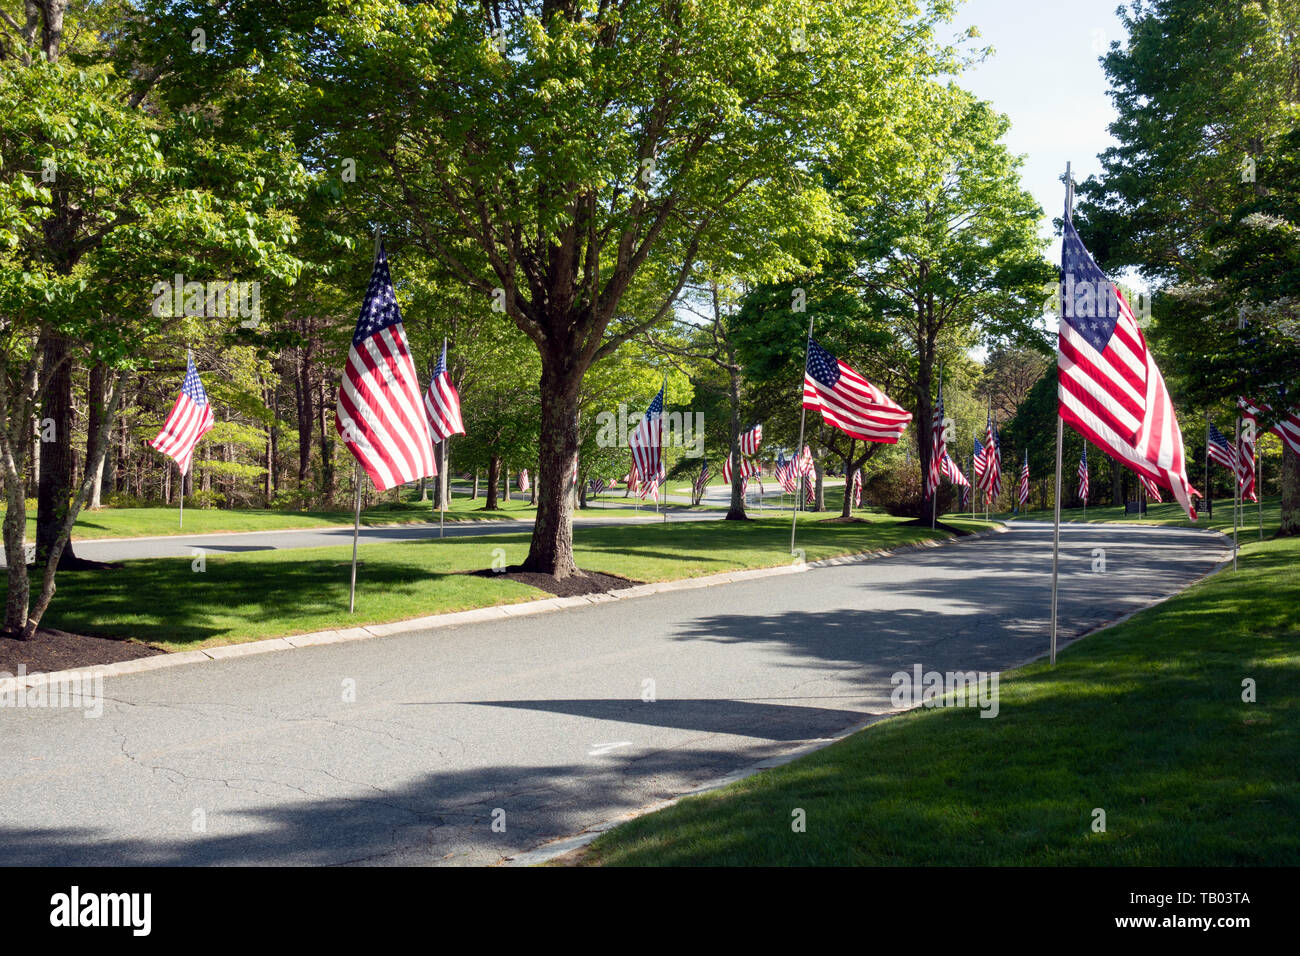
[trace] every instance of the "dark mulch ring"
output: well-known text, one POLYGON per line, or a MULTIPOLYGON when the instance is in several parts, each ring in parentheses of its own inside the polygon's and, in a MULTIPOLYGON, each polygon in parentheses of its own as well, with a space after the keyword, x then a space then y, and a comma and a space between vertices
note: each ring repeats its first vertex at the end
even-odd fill
POLYGON ((547 574, 522 571, 519 566, 511 566, 501 570, 486 569, 467 573, 482 577, 507 579, 535 587, 558 597, 577 596, 607 592, 634 587, 642 582, 600 572, 582 571, 561 580, 547 574))
POLYGON ((850 517, 839 516, 825 520, 821 523, 830 524, 870 523, 863 518, 850 516, 850 517))
POLYGON ((57 671, 86 666, 108 664, 167 653, 159 648, 135 642, 78 635, 52 628, 39 628, 33 640, 21 641, 0 635, 0 671, 12 675, 18 674, 18 666, 23 665, 26 674, 57 671))

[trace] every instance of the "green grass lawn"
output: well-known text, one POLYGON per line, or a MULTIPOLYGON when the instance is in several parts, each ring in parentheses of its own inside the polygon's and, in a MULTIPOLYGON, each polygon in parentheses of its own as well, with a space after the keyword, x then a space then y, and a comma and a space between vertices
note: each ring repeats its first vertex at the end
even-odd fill
POLYGON ((922 709, 890 718, 812 755, 623 825, 596 840, 581 862, 608 865, 853 865, 1176 866, 1300 864, 1300 646, 1295 611, 1300 605, 1300 538, 1245 543, 1239 572, 1222 572, 1168 601, 1065 649, 1054 669, 1040 662, 1001 676, 999 716, 983 720, 976 708, 922 709), (792 809, 806 812, 806 833, 791 832, 792 809), (1242 702, 1244 678, 1257 682, 1257 703, 1242 702), (1106 832, 1092 831, 1095 807, 1106 811, 1106 832))
MULTIPOLYGON (((353 511, 293 511, 262 509, 243 509, 189 508, 185 510, 183 527, 179 526, 179 509, 175 507, 130 507, 83 511, 74 525, 73 540, 302 529, 353 525, 353 511)), ((526 499, 498 500, 500 511, 484 511, 485 497, 472 499, 467 495, 453 495, 445 519, 450 522, 517 519, 531 520, 537 511, 526 499)), ((363 510, 360 523, 366 527, 439 521, 439 513, 428 503, 388 500, 363 510)), ((631 503, 618 507, 590 508, 577 512, 584 517, 626 517, 654 510, 651 501, 637 511, 631 503)), ((27 538, 34 541, 36 527, 35 509, 30 509, 27 516, 27 538)), ((594 500, 602 504, 623 504, 621 498, 602 496, 594 500)), ((712 510, 706 506, 695 510, 712 510)))
MULTIPOLYGON (((43 624, 81 634, 135 638, 173 650, 381 622, 544 597, 545 593, 515 582, 462 575, 455 572, 521 563, 528 551, 529 535, 521 533, 360 545, 356 614, 347 614, 350 546, 227 554, 207 552, 202 573, 194 570, 192 558, 135 560, 116 569, 59 573, 57 592, 43 624)), ((789 516, 744 522, 684 522, 575 529, 575 553, 578 566, 643 581, 661 581, 789 562, 789 516)), ((808 561, 947 536, 879 515, 863 523, 827 524, 823 515, 801 515, 798 544, 808 561)), ((967 522, 970 531, 986 526, 967 522)))
MULTIPOLYGON (((1233 527, 1233 499, 1227 498, 1214 500, 1213 515, 1208 515, 1204 507, 1198 508, 1198 520, 1194 525, 1176 502, 1149 505, 1146 517, 1126 516, 1124 506, 1109 506, 1089 507, 1085 514, 1082 508, 1061 509, 1061 522, 1121 522, 1137 524, 1164 525, 1210 528, 1231 534, 1233 527)), ((1260 523, 1259 511, 1262 505, 1262 522, 1266 535, 1271 535, 1280 525, 1280 496, 1264 497, 1260 503, 1246 502, 1239 537, 1244 541, 1248 536, 1258 540, 1260 523)), ((1006 514, 995 516, 1007 520, 1053 521, 1053 510, 1025 512, 1017 516, 1006 514)))

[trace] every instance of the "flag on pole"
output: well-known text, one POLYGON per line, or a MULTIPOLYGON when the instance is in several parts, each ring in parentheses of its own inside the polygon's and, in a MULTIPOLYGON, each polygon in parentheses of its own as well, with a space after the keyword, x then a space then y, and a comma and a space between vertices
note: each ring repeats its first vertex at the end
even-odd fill
POLYGON ((517 479, 520 492, 527 493, 530 489, 530 481, 527 469, 520 470, 520 472, 517 479))
POLYGON ((434 441, 439 442, 455 434, 465 434, 458 393, 448 374, 446 359, 446 346, 445 341, 430 383, 424 397, 424 406, 434 441))
POLYGON ((1245 418, 1246 425, 1242 427, 1240 435, 1239 462, 1239 478, 1242 499, 1258 502, 1256 491, 1256 464, 1255 459, 1256 423, 1254 418, 1245 418))
POLYGON ((349 451, 356 457, 379 491, 437 474, 429 422, 421 410, 421 394, 390 275, 388 262, 382 242, 378 247, 371 279, 352 340, 338 395, 335 425, 349 451))
MULTIPOLYGON (((1277 435, 1295 454, 1300 454, 1300 414, 1293 412, 1278 421, 1269 431, 1277 435)), ((1242 397, 1239 401, 1239 405, 1250 418, 1255 419, 1271 412, 1271 407, 1266 404, 1253 402, 1242 397)))
POLYGON ((861 469, 855 469, 853 474, 852 493, 852 503, 855 508, 861 506, 863 482, 861 469))
POLYGON ((805 445, 796 467, 797 469, 796 474, 806 476, 812 475, 815 469, 813 457, 809 446, 805 445))
POLYGON ((702 463, 701 471, 692 484, 696 499, 701 498, 707 485, 709 477, 709 469, 707 460, 702 463))
POLYGON ((762 438, 762 426, 761 423, 741 435, 739 440, 740 448, 740 452, 742 456, 751 456, 755 454, 761 444, 762 438))
POLYGON ((1030 492, 1030 476, 1027 449, 1019 478, 1018 503, 1022 507, 1027 503, 1030 492))
POLYGON ((1089 491, 1089 475, 1087 457, 1087 446, 1085 442, 1079 465, 1077 470, 1079 479, 1079 488, 1078 493, 1081 500, 1086 503, 1089 491))
POLYGON ((182 476, 187 473, 191 464, 193 450, 202 436, 212 429, 215 423, 214 416, 201 381, 193 362, 192 355, 187 349, 187 370, 180 390, 172 408, 157 435, 147 444, 174 460, 182 476))
POLYGON ((657 490, 658 483, 664 476, 662 453, 662 419, 666 381, 649 406, 645 415, 629 438, 629 445, 632 451, 634 472, 644 481, 640 491, 640 497, 644 498, 657 490))
POLYGON ((1058 342, 1058 408, 1063 421, 1118 462, 1150 480, 1156 486, 1169 488, 1192 521, 1197 517, 1191 498, 1198 494, 1187 478, 1183 441, 1169 392, 1126 299, 1105 277, 1080 240, 1067 207, 1065 212, 1061 272, 1061 313, 1058 342))
POLYGON ((814 481, 810 480, 805 480, 805 500, 808 505, 814 505, 816 498, 815 499, 814 481))
POLYGON ((987 466, 985 455, 985 449, 977 437, 973 441, 973 447, 972 470, 978 487, 983 487, 982 479, 985 473, 987 466))
MULTIPOLYGON (((756 462, 751 459, 746 459, 742 458, 739 468, 739 473, 742 478, 746 478, 758 475, 761 475, 761 466, 756 462)), ((723 472, 723 480, 729 483, 732 479, 732 458, 730 456, 724 461, 723 472)))
POLYGON ((947 457, 943 435, 944 406, 942 388, 942 381, 940 381, 937 401, 933 409, 931 429, 931 451, 928 471, 926 475, 925 490, 926 499, 932 497, 938 487, 942 470, 942 460, 947 457))
POLYGON ((986 426, 986 437, 983 450, 984 466, 982 472, 977 468, 977 473, 982 479, 980 484, 985 493, 986 502, 991 502, 1002 493, 1000 439, 997 433, 996 422, 992 417, 990 411, 986 426))
POLYGON ((605 490, 606 484, 604 479, 598 477, 589 480, 589 488, 592 495, 597 496, 605 490))
POLYGON ((1240 479, 1241 475, 1239 469, 1237 457, 1229 441, 1214 424, 1210 423, 1208 428, 1207 453, 1210 459, 1231 471, 1240 479))
POLYGON ((942 458, 940 461, 940 469, 942 473, 954 486, 961 487, 970 485, 968 480, 961 470, 951 458, 945 448, 942 452, 942 458))
POLYGON ((871 442, 896 443, 913 417, 854 370, 809 338, 803 390, 803 407, 820 411, 825 422, 843 431, 851 437, 871 442))
POLYGON ((788 493, 796 493, 798 476, 793 459, 787 461, 784 457, 783 452, 779 452, 774 475, 784 490, 788 493))
POLYGON ((1150 479, 1146 475, 1139 473, 1139 478, 1143 487, 1147 493, 1148 499, 1158 504, 1163 502, 1159 487, 1150 479))

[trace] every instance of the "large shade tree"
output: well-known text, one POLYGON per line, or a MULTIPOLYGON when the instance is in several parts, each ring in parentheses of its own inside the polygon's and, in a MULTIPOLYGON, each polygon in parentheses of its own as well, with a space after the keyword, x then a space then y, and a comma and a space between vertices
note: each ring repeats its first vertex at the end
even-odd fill
MULTIPOLYGON (((873 150, 924 77, 950 64, 932 40, 932 27, 951 5, 877 0, 838 2, 695 0, 581 3, 568 0, 409 3, 360 0, 341 7, 326 3, 301 63, 320 99, 309 105, 329 124, 315 130, 315 153, 356 161, 359 185, 373 192, 377 213, 409 222, 419 241, 468 286, 490 300, 531 339, 541 356, 539 501, 527 569, 563 576, 573 573, 570 468, 578 442, 577 410, 584 374, 630 338, 665 320, 707 248, 777 246, 792 225, 829 218, 830 198, 814 168, 833 153, 879 161, 873 150)), ((781 251, 764 250, 764 258, 780 267, 781 251)))

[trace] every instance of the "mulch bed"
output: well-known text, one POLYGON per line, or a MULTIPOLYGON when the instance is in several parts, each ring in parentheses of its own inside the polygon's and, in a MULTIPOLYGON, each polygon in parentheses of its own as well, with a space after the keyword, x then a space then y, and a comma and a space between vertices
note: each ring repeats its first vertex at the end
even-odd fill
POLYGON ((507 579, 529 585, 559 597, 577 596, 607 592, 634 587, 642 582, 600 572, 582 571, 561 580, 543 573, 521 571, 519 566, 512 566, 500 571, 488 569, 464 573, 482 577, 507 579))
POLYGON ((26 674, 57 671, 90 665, 114 663, 167 653, 159 648, 135 642, 78 635, 52 628, 39 628, 33 640, 22 641, 0 636, 0 672, 15 675, 19 664, 24 665, 26 674))

